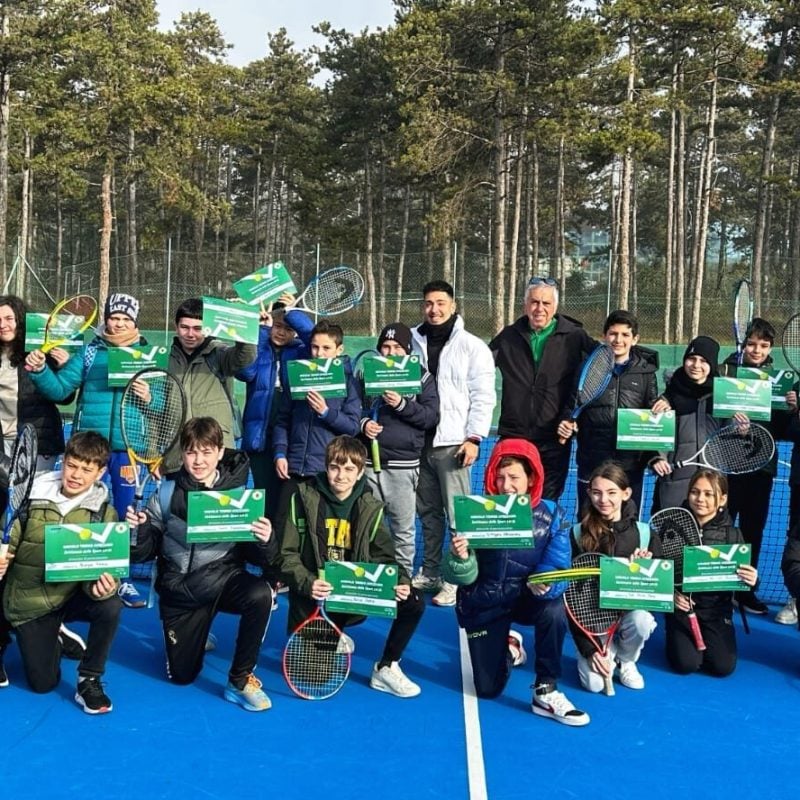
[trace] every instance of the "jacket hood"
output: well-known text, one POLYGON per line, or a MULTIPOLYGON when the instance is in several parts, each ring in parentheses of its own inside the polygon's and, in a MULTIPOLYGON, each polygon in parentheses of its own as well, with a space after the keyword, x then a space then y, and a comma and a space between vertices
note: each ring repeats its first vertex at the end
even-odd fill
POLYGON ((659 355, 657 351, 647 347, 639 345, 634 345, 631 350, 633 356, 637 356, 639 361, 638 365, 638 371, 643 372, 656 372, 660 364, 659 355))
POLYGON ((528 440, 510 438, 499 441, 493 449, 490 455, 484 478, 484 489, 487 494, 500 494, 497 490, 497 475, 498 465, 501 459, 507 456, 514 456, 528 463, 532 472, 532 485, 530 491, 530 498, 531 506, 535 507, 540 503, 544 484, 544 472, 538 449, 528 440))
MULTIPOLYGON (((53 471, 41 475, 35 478, 31 488, 30 501, 51 502, 58 506, 66 501, 65 496, 61 494, 62 478, 62 471, 53 471)), ((109 498, 107 486, 98 480, 85 492, 80 502, 81 507, 94 511, 99 510, 103 503, 107 502, 109 498)))

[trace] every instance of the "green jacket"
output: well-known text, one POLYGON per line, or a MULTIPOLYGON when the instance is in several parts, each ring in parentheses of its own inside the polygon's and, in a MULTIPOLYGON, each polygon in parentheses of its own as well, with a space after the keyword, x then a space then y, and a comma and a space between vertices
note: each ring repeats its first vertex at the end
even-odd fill
POLYGON ((32 490, 26 522, 22 531, 19 520, 15 522, 11 532, 10 551, 15 555, 5 579, 6 584, 3 599, 5 616, 14 627, 43 616, 63 606, 76 591, 84 591, 91 599, 103 600, 114 595, 116 591, 102 598, 94 598, 91 591, 94 581, 46 583, 44 576, 45 568, 44 545, 46 524, 85 523, 94 521, 113 522, 118 519, 115 509, 109 501, 108 491, 104 484, 96 483, 89 491, 80 506, 62 516, 56 504, 50 499, 37 499, 37 486, 41 486, 41 482, 60 478, 60 473, 50 473, 37 479, 32 490))
MULTIPOLYGON (((302 483, 297 486, 291 497, 288 510, 281 533, 281 570, 290 589, 290 604, 287 630, 292 631, 314 610, 316 603, 311 597, 311 587, 324 565, 320 552, 318 538, 309 528, 319 520, 324 524, 324 506, 321 507, 321 493, 312 483, 302 483)), ((351 524, 352 560, 369 563, 396 563, 393 541, 384 521, 384 507, 368 489, 364 489, 353 505, 349 518, 351 524)), ((410 578, 401 567, 399 583, 410 584, 410 578)), ((344 624, 349 624, 364 618, 352 615, 344 624)))
MULTIPOLYGON (((182 384, 187 402, 187 420, 197 416, 209 416, 217 420, 222 428, 225 446, 235 450, 235 438, 241 435, 238 410, 235 405, 232 376, 255 360, 257 351, 255 345, 237 343, 230 345, 212 338, 207 338, 191 356, 187 356, 175 337, 170 352, 168 371, 182 384)), ((177 444, 166 454, 163 472, 175 472, 182 464, 180 448, 177 444)))

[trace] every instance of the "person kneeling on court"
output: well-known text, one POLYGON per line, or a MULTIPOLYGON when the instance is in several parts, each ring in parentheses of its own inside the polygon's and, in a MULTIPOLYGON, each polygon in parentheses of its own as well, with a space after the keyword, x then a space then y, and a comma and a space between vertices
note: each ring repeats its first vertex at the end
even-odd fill
POLYGON ((561 674, 562 649, 567 627, 562 595, 566 587, 564 582, 534 585, 527 582, 529 575, 568 568, 571 562, 569 533, 554 502, 542 499, 544 473, 537 448, 525 439, 506 439, 497 443, 490 456, 484 479, 485 493, 493 495, 529 494, 532 513, 533 546, 518 548, 472 550, 465 536, 454 536, 444 566, 445 580, 458 586, 456 608, 459 624, 466 632, 477 697, 494 698, 502 693, 510 677, 512 667, 525 664, 528 657, 522 645, 522 635, 510 628, 512 622, 534 626, 535 664, 535 682, 531 706, 534 713, 571 726, 582 726, 589 723, 590 715, 577 709, 556 686, 561 674))
POLYGON ((166 649, 168 677, 177 684, 191 684, 202 670, 205 649, 213 619, 219 611, 240 616, 234 655, 223 697, 251 712, 270 709, 271 703, 253 672, 267 628, 272 608, 272 591, 266 580, 247 571, 247 563, 263 568, 273 563, 278 551, 270 522, 265 516, 252 523, 253 542, 187 542, 188 492, 232 490, 246 486, 249 464, 246 454, 225 448, 222 427, 211 417, 196 417, 185 423, 180 438, 182 466, 173 480, 164 480, 148 502, 146 512, 135 513, 131 507, 126 518, 131 525, 139 526, 132 538, 131 561, 140 562, 157 558, 156 586, 166 649))
MULTIPOLYGON (((393 542, 384 521, 384 507, 368 488, 365 476, 367 453, 363 444, 355 438, 343 435, 330 440, 325 451, 325 471, 316 475, 313 481, 298 484, 292 492, 282 530, 281 568, 289 588, 288 628, 290 633, 316 609, 317 602, 328 597, 333 587, 318 575, 328 560, 384 564, 396 562, 393 542)), ((390 629, 381 658, 375 663, 370 682, 372 688, 402 697, 415 697, 422 690, 401 671, 399 662, 424 612, 424 600, 411 586, 411 577, 402 565, 398 565, 398 583, 396 587, 397 615, 390 629)), ((331 613, 330 618, 339 628, 364 622, 365 617, 358 615, 331 613)), ((345 633, 342 644, 352 653, 355 645, 345 633)))
POLYGON ((106 571, 95 581, 45 583, 45 526, 118 521, 117 513, 109 500, 108 488, 101 482, 111 452, 108 440, 97 432, 85 431, 74 435, 66 445, 62 471, 46 473, 35 479, 29 497, 11 531, 9 558, 0 561, 0 577, 6 583, 3 595, 5 616, 15 630, 27 682, 34 692, 47 693, 57 686, 61 677, 60 660, 62 654, 59 633, 62 623, 76 620, 90 623, 86 649, 78 665, 78 678, 75 700, 89 715, 112 711, 112 703, 104 691, 101 679, 118 625, 123 602, 117 596, 119 581, 106 571))

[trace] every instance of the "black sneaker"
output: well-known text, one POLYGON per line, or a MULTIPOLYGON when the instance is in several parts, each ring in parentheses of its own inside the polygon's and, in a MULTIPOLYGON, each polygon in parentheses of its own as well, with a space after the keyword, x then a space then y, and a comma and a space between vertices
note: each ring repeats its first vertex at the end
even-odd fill
POLYGON ((95 677, 84 677, 79 679, 75 696, 75 700, 83 709, 86 713, 94 715, 106 713, 111 711, 113 707, 110 699, 105 693, 99 678, 95 677))
POLYGON ((768 606, 757 598, 753 592, 736 592, 734 600, 736 607, 743 607, 747 613, 755 615, 766 615, 769 611, 768 606))
POLYGON ((7 673, 4 666, 3 657, 4 654, 2 650, 0 650, 0 688, 4 688, 9 686, 9 681, 7 673))
POLYGON ((82 660, 86 649, 86 645, 83 639, 76 633, 65 626, 61 624, 58 635, 58 640, 61 647, 61 657, 78 661, 82 660))

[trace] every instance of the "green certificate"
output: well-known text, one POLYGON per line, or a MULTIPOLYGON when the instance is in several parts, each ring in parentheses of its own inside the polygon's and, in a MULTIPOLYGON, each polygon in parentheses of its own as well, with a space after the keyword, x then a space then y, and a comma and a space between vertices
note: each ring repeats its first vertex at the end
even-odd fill
POLYGON ((674 598, 674 565, 671 560, 642 558, 631 561, 627 558, 611 557, 601 557, 600 562, 600 607, 605 608, 629 610, 636 609, 673 612, 674 598))
MULTIPOLYGON (((26 350, 40 349, 44 343, 45 330, 47 321, 49 317, 49 313, 26 312, 25 345, 26 350)), ((84 337, 78 337, 74 339, 68 339, 73 331, 80 327, 84 320, 83 316, 64 315, 64 325, 59 326, 57 321, 55 329, 51 333, 51 341, 63 338, 69 340, 60 346, 66 349, 75 349, 84 346, 84 337)), ((90 329, 87 333, 94 335, 94 331, 90 329)))
POLYGON ((684 547, 683 588, 686 592, 729 591, 747 590, 747 585, 736 574, 736 570, 743 565, 750 564, 751 556, 751 548, 749 544, 725 544, 727 545, 684 547))
POLYGON ((109 573, 117 578, 127 576, 129 568, 130 527, 124 522, 80 524, 54 524, 45 526, 45 582, 95 581, 103 573, 109 573))
POLYGON ((133 376, 139 371, 146 368, 154 368, 167 369, 169 355, 167 347, 152 346, 154 347, 111 347, 107 348, 108 360, 108 383, 109 387, 125 386, 133 376))
POLYGON ((737 366, 737 376, 754 379, 769 380, 771 385, 772 408, 784 410, 788 409, 784 396, 792 389, 797 379, 796 373, 789 369, 762 368, 737 366))
POLYGON ((530 499, 528 495, 469 495, 465 496, 457 495, 454 499, 455 530, 468 539, 472 548, 519 548, 533 546, 533 541, 530 499))
POLYGON ((258 342, 259 326, 259 311, 245 304, 227 301, 210 297, 203 297, 203 315, 202 322, 204 335, 225 340, 255 344, 258 342))
POLYGON ((418 394, 421 389, 421 369, 419 356, 411 354, 402 357, 394 356, 373 356, 365 357, 363 363, 364 388, 366 396, 379 396, 388 391, 393 391, 403 395, 418 394))
POLYGON ((267 304, 274 302, 284 293, 297 294, 297 289, 290 275, 283 262, 277 261, 265 266, 233 283, 233 289, 240 298, 250 305, 267 304))
POLYGON ((377 564, 361 562, 325 562, 324 579, 334 587, 325 604, 326 611, 350 613, 387 618, 395 618, 397 605, 395 595, 399 568, 393 564, 377 564))
POLYGON ((675 412, 670 410, 656 414, 648 409, 634 409, 620 408, 617 412, 617 448, 621 450, 663 450, 670 451, 674 450, 675 430, 675 412))
POLYGON ((315 391, 324 397, 347 397, 347 388, 343 361, 341 357, 333 358, 303 359, 289 360, 286 364, 291 396, 292 400, 304 398, 310 391, 315 391))
POLYGON ((771 386, 770 381, 747 379, 736 377, 716 377, 713 382, 713 416, 719 418, 728 418, 739 412, 746 414, 752 421, 769 420, 771 416, 772 405, 771 386))
POLYGON ((226 491, 205 490, 188 493, 187 522, 187 542, 193 543, 204 542, 251 542, 256 540, 249 525, 264 514, 264 491, 260 489, 234 489, 226 491))

